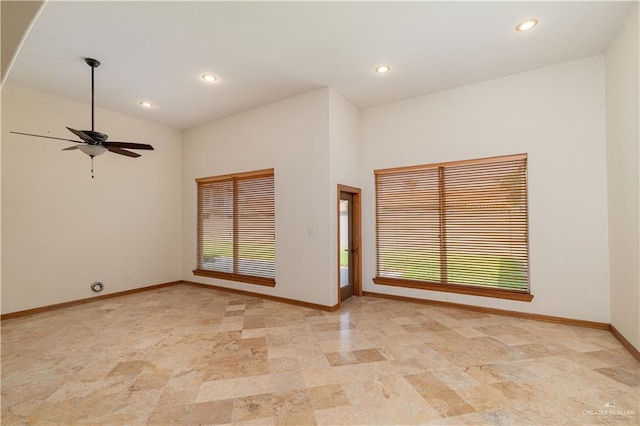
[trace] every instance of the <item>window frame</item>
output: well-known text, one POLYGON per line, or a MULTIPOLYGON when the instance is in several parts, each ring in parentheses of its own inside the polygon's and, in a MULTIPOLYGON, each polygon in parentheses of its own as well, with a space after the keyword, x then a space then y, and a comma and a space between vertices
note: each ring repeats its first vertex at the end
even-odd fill
MULTIPOLYGON (((436 163, 423 165, 374 170, 376 203, 375 215, 376 239, 376 271, 373 280, 374 284, 437 291, 480 296, 530 302, 534 297, 531 293, 530 276, 529 231, 528 204, 528 158, 527 154, 510 155, 468 160, 436 163), (462 284, 380 276, 380 255, 379 222, 378 199, 379 195, 378 184, 379 176, 390 175, 398 175, 405 172, 415 172, 438 169, 439 201, 438 213, 441 218, 447 215, 441 211, 446 207, 441 195, 445 193, 444 187, 444 176, 440 171, 453 166, 488 164, 522 159, 525 169, 524 173, 526 233, 525 238, 527 270, 527 290, 517 290, 469 284, 462 284)), ((441 220, 438 226, 441 239, 446 233, 446 226, 441 220)), ((441 263, 446 262, 447 252, 446 247, 444 253, 438 252, 441 263)), ((440 272, 441 276, 447 276, 447 269, 444 273, 440 272)))
POLYGON ((273 287, 276 285, 275 274, 275 177, 274 168, 254 171, 222 175, 196 179, 196 190, 197 194, 196 211, 197 218, 196 251, 196 268, 192 271, 194 275, 245 283, 273 287), (274 238, 273 242, 274 256, 274 277, 271 278, 238 273, 238 264, 240 259, 238 245, 238 181, 252 179, 267 178, 272 177, 274 181, 273 205, 274 215, 274 238), (204 237, 203 223, 200 216, 203 200, 201 197, 201 187, 208 184, 214 183, 225 182, 226 181, 232 182, 232 228, 233 272, 228 272, 205 269, 202 268, 203 250, 202 238, 204 237))

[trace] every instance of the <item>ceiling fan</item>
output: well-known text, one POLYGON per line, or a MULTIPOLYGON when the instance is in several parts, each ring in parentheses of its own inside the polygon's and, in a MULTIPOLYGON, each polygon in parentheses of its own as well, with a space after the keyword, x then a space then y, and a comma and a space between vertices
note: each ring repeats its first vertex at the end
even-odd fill
POLYGON ((21 135, 68 141, 79 144, 63 149, 63 151, 68 151, 77 149, 91 157, 92 164, 91 169, 93 179, 93 158, 108 151, 122 155, 135 158, 140 157, 140 154, 128 150, 130 149, 141 150, 151 150, 155 149, 151 145, 147 144, 128 142, 117 142, 107 141, 108 135, 94 130, 95 113, 94 108, 94 70, 101 64, 98 60, 90 58, 85 58, 85 62, 91 67, 91 130, 76 130, 67 126, 66 128, 81 140, 75 140, 34 134, 10 131, 10 133, 21 135))

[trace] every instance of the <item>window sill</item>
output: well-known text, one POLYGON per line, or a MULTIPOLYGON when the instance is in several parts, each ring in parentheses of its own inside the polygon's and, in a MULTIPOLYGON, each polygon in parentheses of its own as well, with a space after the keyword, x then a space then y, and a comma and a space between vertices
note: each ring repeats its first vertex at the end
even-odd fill
POLYGON ((376 284, 419 289, 455 293, 496 298, 513 300, 527 302, 531 302, 533 295, 521 292, 508 290, 483 288, 453 284, 443 284, 392 278, 377 277, 372 280, 376 284))
POLYGON ((193 274, 197 276, 202 276, 212 278, 217 278, 232 281, 250 284, 253 284, 271 287, 275 287, 276 284, 275 279, 266 278, 247 275, 229 273, 199 269, 195 269, 197 270, 193 270, 193 274))

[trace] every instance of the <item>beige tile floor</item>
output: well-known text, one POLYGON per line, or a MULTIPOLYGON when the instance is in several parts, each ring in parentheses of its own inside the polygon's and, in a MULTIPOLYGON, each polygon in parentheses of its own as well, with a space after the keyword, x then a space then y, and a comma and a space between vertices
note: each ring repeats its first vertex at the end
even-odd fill
POLYGON ((2 322, 2 424, 265 424, 318 425, 357 424, 640 424, 639 365, 607 331, 603 331, 367 297, 351 298, 338 312, 330 313, 185 285, 180 285, 2 322))

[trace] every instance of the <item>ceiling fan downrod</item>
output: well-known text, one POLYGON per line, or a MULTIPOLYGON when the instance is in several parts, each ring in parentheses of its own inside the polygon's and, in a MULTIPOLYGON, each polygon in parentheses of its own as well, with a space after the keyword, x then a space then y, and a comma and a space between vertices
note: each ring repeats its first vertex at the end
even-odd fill
POLYGON ((92 58, 85 58, 85 62, 91 67, 91 131, 94 132, 94 72, 96 67, 100 66, 100 62, 92 58))

